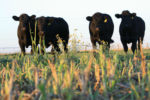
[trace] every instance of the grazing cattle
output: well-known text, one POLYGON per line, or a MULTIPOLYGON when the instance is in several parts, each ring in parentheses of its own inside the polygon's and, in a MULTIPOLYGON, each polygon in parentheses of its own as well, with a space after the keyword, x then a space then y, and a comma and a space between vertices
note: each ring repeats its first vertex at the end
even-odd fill
MULTIPOLYGON (((21 53, 25 54, 25 47, 27 48, 29 48, 27 47, 31 45, 32 47, 32 43, 30 34, 32 34, 33 38, 34 36, 35 22, 35 17, 37 16, 34 15, 30 16, 26 14, 21 14, 19 17, 15 16, 11 17, 16 21, 19 21, 18 32, 17 32, 19 43, 19 45, 21 49, 21 53)), ((37 44, 38 42, 38 37, 36 42, 37 44)), ((32 54, 32 50, 31 48, 31 52, 32 54)))
POLYGON ((89 16, 85 18, 90 22, 89 25, 90 37, 92 44, 94 50, 96 47, 96 42, 100 43, 98 44, 101 45, 102 45, 104 40, 105 44, 106 43, 108 48, 110 48, 110 43, 111 43, 115 42, 111 39, 113 33, 114 27, 114 26, 113 22, 111 18, 108 14, 103 14, 98 12, 96 13, 92 16, 89 16))
POLYGON ((140 51, 140 40, 143 44, 143 40, 145 32, 145 23, 142 18, 141 18, 137 16, 136 17, 136 13, 131 13, 127 10, 125 10, 121 13, 123 14, 115 14, 116 18, 120 18, 122 19, 119 30, 122 44, 123 44, 124 50, 126 52, 128 51, 128 47, 127 45, 128 43, 132 43, 131 50, 132 48, 133 54, 137 48, 137 40, 138 42, 138 48, 140 51))
MULTIPOLYGON (((41 17, 37 18, 37 20, 38 33, 40 40, 40 44, 43 50, 43 44, 44 42, 47 49, 51 44, 57 52, 60 52, 60 49, 58 45, 58 35, 62 41, 64 47, 64 51, 66 52, 68 51, 67 44, 68 46, 69 34, 69 28, 67 23, 63 18, 49 17, 41 17)), ((44 52, 42 49, 42 53, 44 52)))

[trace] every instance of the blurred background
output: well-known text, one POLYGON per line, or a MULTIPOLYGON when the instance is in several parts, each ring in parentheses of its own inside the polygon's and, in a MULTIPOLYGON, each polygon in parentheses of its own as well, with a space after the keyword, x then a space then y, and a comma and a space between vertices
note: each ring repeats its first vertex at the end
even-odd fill
MULTIPOLYGON (((112 17, 115 27, 112 39, 115 41, 111 46, 111 48, 122 48, 121 41, 120 43, 119 29, 119 25, 122 19, 118 19, 113 16, 117 13, 121 13, 124 10, 129 10, 131 13, 134 12, 145 20, 146 26, 146 28, 144 42, 143 46, 145 47, 149 47, 150 43, 150 38, 149 34, 150 30, 150 17, 149 8, 150 10, 149 1, 147 0, 1 0, 0 7, 0 53, 20 52, 20 49, 18 43, 17 30, 19 22, 13 20, 12 17, 13 15, 20 16, 20 14, 25 13, 29 15, 35 14, 38 17, 43 16, 47 16, 62 17, 68 22, 70 31, 70 34, 75 34, 78 38, 76 39, 80 40, 81 44, 79 45, 83 46, 82 50, 83 49, 87 47, 87 49, 91 49, 91 44, 88 26, 89 26, 89 22, 86 19, 87 16, 91 16, 96 12, 106 13, 110 15, 112 17)), ((30 48, 26 50, 30 52, 30 48)))

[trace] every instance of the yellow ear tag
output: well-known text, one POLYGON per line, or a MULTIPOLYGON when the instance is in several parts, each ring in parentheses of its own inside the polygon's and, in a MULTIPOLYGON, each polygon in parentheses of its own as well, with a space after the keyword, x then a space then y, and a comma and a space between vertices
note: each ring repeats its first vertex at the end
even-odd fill
POLYGON ((107 23, 107 19, 106 20, 105 18, 104 23, 107 23))

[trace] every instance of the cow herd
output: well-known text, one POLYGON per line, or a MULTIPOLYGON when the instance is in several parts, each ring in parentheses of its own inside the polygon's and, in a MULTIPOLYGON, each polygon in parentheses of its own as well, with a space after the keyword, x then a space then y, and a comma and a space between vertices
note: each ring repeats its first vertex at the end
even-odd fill
MULTIPOLYGON (((36 16, 35 15, 29 16, 26 14, 21 14, 19 17, 15 16, 13 16, 13 18, 15 21, 19 21, 18 32, 19 45, 23 54, 25 54, 25 47, 27 47, 31 45, 31 49, 33 45, 32 41, 33 42, 34 40, 36 47, 39 43, 41 47, 41 52, 44 53, 43 47, 44 49, 44 43, 46 48, 47 48, 51 45, 53 46, 53 50, 54 49, 58 52, 60 52, 60 49, 58 45, 58 39, 60 38, 56 38, 59 36, 63 43, 64 47, 64 51, 68 52, 67 44, 68 46, 69 34, 69 28, 67 23, 63 18, 49 17, 44 17, 44 16, 36 18, 36 16)), ((32 48, 31 50, 31 54, 33 52, 32 48)))
MULTIPOLYGON (((43 17, 37 17, 37 19, 35 15, 30 16, 26 14, 21 14, 19 17, 15 16, 11 17, 16 21, 19 21, 18 31, 17 36, 18 34, 19 45, 23 54, 25 54, 25 49, 29 46, 33 47, 33 40, 34 40, 36 47, 39 43, 41 47, 42 48, 44 48, 44 44, 46 48, 47 48, 52 45, 52 49, 58 51, 56 52, 61 52, 58 43, 58 39, 61 39, 64 47, 64 51, 67 52, 68 50, 68 46, 67 48, 69 37, 69 27, 67 23, 63 18, 57 17, 47 17, 41 16, 43 17)), ((133 54, 137 48, 137 41, 138 43, 138 49, 140 49, 140 43, 143 43, 143 40, 145 32, 145 23, 141 17, 136 16, 136 13, 131 13, 127 10, 123 10, 121 14, 115 14, 116 19, 117 18, 121 18, 122 19, 119 30, 121 42, 122 42, 124 50, 126 53, 128 51, 128 47, 127 45, 128 43, 132 43, 131 50, 132 48, 133 54)), ((94 15, 86 17, 87 21, 89 21, 89 27, 90 37, 93 48, 94 50, 96 47, 96 41, 99 45, 103 45, 105 43, 108 48, 110 48, 110 44, 114 42, 111 38, 112 38, 113 33, 114 29, 114 24, 112 19, 110 15, 98 12, 94 14, 94 15)), ((44 53, 44 49, 40 49, 42 53, 44 53)), ((33 52, 32 48, 31 50, 31 54, 33 52)))

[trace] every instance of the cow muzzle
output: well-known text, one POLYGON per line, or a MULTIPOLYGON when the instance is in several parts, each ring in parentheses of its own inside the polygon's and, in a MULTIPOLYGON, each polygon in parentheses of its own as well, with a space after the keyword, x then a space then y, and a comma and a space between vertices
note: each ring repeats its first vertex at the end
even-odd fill
POLYGON ((22 31, 25 31, 27 29, 24 27, 23 26, 22 31))
POLYGON ((40 31, 39 34, 39 36, 44 36, 44 32, 42 31, 40 31))
POLYGON ((96 26, 96 31, 100 31, 101 30, 97 27, 96 26))

